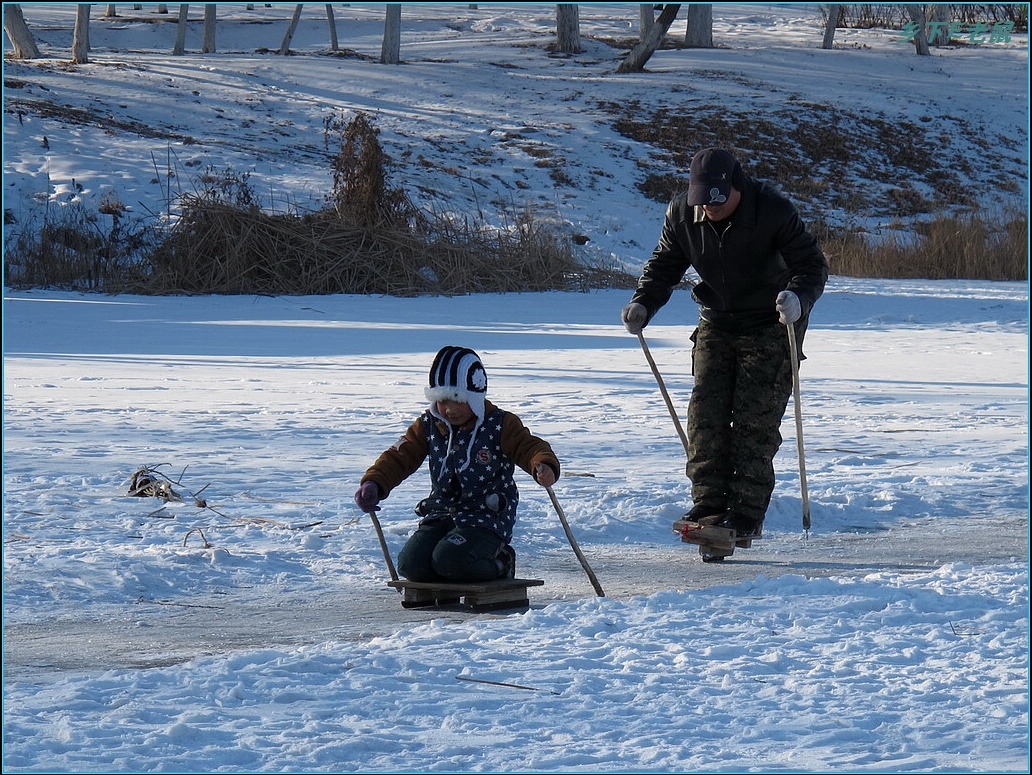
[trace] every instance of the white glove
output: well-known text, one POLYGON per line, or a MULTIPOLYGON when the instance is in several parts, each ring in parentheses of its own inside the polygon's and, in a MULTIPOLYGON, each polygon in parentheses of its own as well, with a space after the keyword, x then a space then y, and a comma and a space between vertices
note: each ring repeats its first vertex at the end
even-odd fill
POLYGON ((621 319, 627 331, 632 334, 636 335, 640 333, 647 323, 648 315, 647 309, 641 303, 632 302, 623 308, 621 312, 621 319))
POLYGON ((788 325, 795 323, 801 316, 801 305, 798 297, 794 292, 785 290, 781 292, 777 297, 776 302, 776 308, 779 314, 781 324, 788 325))

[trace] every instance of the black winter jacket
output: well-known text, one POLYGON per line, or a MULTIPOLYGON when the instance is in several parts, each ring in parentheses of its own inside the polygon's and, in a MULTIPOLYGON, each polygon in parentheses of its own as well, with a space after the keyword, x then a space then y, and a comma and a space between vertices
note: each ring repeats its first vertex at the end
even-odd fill
POLYGON ((782 290, 792 290, 799 298, 802 309, 801 329, 805 326, 810 309, 822 293, 828 276, 827 260, 812 236, 805 228, 793 204, 768 184, 746 179, 739 206, 728 220, 729 224, 722 235, 705 217, 701 207, 687 206, 684 194, 675 198, 668 207, 660 240, 644 268, 631 301, 645 305, 650 320, 667 301, 690 267, 702 278, 692 291, 693 298, 700 304, 700 315, 720 329, 733 333, 741 333, 778 322, 775 299, 782 290))

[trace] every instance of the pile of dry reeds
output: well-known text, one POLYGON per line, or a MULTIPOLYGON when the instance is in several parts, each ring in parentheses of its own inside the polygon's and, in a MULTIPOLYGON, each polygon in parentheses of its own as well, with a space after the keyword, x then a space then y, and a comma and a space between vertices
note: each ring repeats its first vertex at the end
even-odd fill
POLYGON ((365 227, 343 221, 332 210, 305 216, 273 214, 200 197, 184 202, 182 216, 150 258, 150 273, 133 283, 132 292, 161 294, 180 293, 317 295, 334 293, 408 295, 555 290, 568 289, 580 283, 581 269, 576 263, 568 242, 547 229, 522 226, 510 232, 496 232, 435 219, 420 218, 415 224, 396 224, 365 227))
POLYGON ((1023 281, 1028 279, 1028 241, 1027 216, 1023 214, 986 217, 978 212, 958 216, 942 216, 908 229, 894 232, 876 242, 844 230, 829 230, 820 240, 834 274, 856 277, 943 279, 973 279, 1003 281, 1023 281))
POLYGON ((420 210, 390 180, 391 161, 378 142, 379 131, 367 115, 328 117, 324 131, 328 150, 336 149, 331 159, 333 186, 326 209, 305 215, 265 213, 257 205, 246 176, 231 173, 210 177, 205 191, 180 199, 180 216, 148 258, 149 272, 129 289, 141 293, 285 294, 289 295, 360 294, 418 295, 563 290, 588 282, 584 269, 575 261, 569 239, 544 223, 520 218, 511 229, 492 229, 477 221, 449 218, 420 210))

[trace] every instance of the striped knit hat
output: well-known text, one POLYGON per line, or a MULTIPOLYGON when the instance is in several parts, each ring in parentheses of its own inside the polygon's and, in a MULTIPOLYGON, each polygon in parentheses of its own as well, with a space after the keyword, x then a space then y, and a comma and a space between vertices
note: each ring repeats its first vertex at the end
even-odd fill
POLYGON ((432 402, 440 400, 450 400, 467 403, 481 422, 484 417, 487 386, 487 376, 479 356, 471 349, 446 345, 437 354, 429 372, 429 384, 425 391, 426 398, 432 402))

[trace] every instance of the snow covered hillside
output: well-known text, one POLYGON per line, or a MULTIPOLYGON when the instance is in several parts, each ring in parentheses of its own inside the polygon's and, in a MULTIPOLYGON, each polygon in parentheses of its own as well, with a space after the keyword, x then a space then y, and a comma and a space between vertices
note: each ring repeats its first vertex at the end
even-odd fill
MULTIPOLYGON (((359 111, 370 114, 396 167, 394 181, 427 207, 470 215, 501 225, 527 214, 588 238, 582 257, 636 273, 655 240, 666 199, 642 195, 659 181, 685 176, 687 159, 697 147, 731 142, 756 175, 776 174, 810 220, 866 229, 871 235, 960 201, 992 214, 1022 209, 1027 196, 1027 34, 1014 34, 1009 42, 951 46, 919 58, 897 29, 840 29, 834 50, 821 50, 821 19, 816 6, 800 4, 715 4, 713 49, 660 50, 643 73, 618 75, 615 70, 626 50, 611 45, 638 35, 638 5, 586 4, 579 6, 584 53, 557 57, 548 51, 555 38, 555 7, 535 4, 427 4, 402 7, 402 65, 379 65, 385 6, 365 3, 334 8, 340 51, 331 56, 324 5, 305 5, 287 57, 277 54, 294 6, 220 4, 216 54, 199 55, 201 20, 196 6, 183 56, 172 56, 176 17, 118 5, 119 18, 105 19, 93 8, 90 64, 69 66, 75 7, 61 4, 25 4, 25 15, 47 59, 5 62, 4 180, 5 231, 37 223, 46 207, 83 200, 94 210, 106 196, 138 214, 163 214, 176 194, 199 189, 203 176, 246 175, 264 207, 277 209, 321 207, 331 185, 326 119, 359 111), (653 144, 630 139, 645 133, 640 124, 656 129, 653 144)), ((669 34, 684 37, 683 13, 669 34)))

